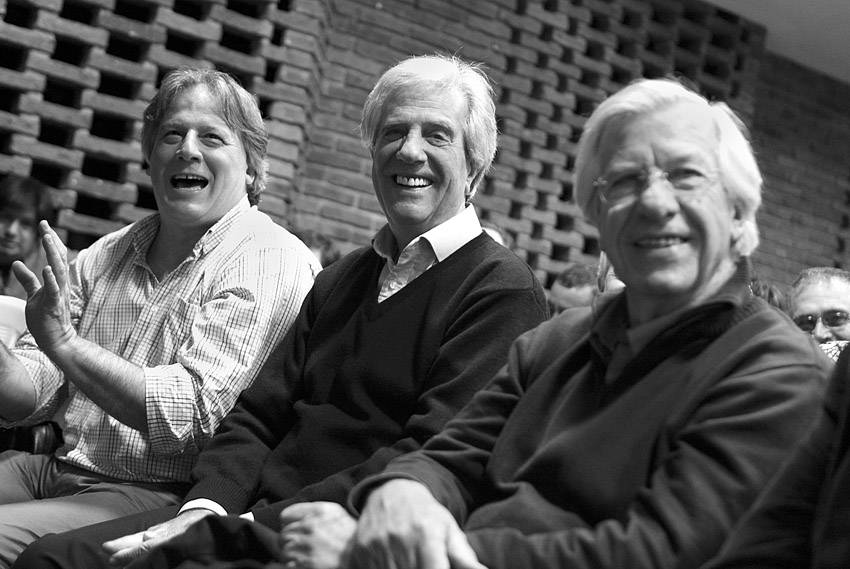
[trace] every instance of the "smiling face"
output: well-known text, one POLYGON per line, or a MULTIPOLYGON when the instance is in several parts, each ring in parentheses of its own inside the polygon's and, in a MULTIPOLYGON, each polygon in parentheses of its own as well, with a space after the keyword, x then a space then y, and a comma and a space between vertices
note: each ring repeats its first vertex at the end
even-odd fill
MULTIPOLYGON (((793 297, 791 315, 792 319, 805 315, 814 315, 815 318, 827 311, 839 311, 850 314, 850 283, 841 278, 829 278, 811 282, 802 287, 793 297)), ((820 343, 836 340, 850 340, 850 322, 831 327, 826 325, 822 318, 818 318, 811 333, 814 338, 820 343)))
POLYGON ((466 111, 464 99, 459 92, 431 85, 401 88, 388 99, 378 130, 372 156, 372 179, 378 200, 401 249, 417 236, 449 219, 463 209, 473 178, 467 164, 463 133, 466 111))
POLYGON ((248 176, 247 158, 240 137, 230 129, 221 117, 219 106, 204 85, 196 85, 175 98, 167 114, 154 135, 154 142, 148 161, 154 193, 163 223, 174 223, 182 229, 195 228, 201 230, 209 228, 246 195, 248 176))
POLYGON ((711 182, 697 189, 677 193, 667 181, 657 176, 652 177, 648 186, 632 201, 619 204, 603 204, 599 224, 602 247, 611 260, 617 275, 626 285, 630 316, 634 323, 645 321, 683 307, 696 305, 717 292, 734 272, 737 258, 732 242, 740 236, 740 222, 735 219, 735 210, 715 175, 718 167, 715 150, 718 143, 714 125, 703 107, 692 103, 681 103, 642 116, 613 123, 603 135, 600 147, 602 176, 613 179, 630 172, 667 171, 697 171, 710 174, 711 182))

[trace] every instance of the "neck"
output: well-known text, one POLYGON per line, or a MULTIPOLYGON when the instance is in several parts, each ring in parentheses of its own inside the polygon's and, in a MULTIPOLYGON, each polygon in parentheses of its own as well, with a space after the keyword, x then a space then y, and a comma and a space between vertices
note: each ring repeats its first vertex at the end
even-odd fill
POLYGON ((635 294, 626 285, 625 292, 628 303, 629 322, 631 327, 646 323, 671 313, 699 306, 718 293, 735 274, 738 264, 731 260, 715 268, 707 282, 681 294, 675 295, 668 294, 648 295, 635 294))
POLYGON ((184 227, 168 222, 161 217, 159 231, 147 251, 146 261, 159 280, 177 267, 185 259, 189 256, 197 243, 209 228, 197 227, 184 227))

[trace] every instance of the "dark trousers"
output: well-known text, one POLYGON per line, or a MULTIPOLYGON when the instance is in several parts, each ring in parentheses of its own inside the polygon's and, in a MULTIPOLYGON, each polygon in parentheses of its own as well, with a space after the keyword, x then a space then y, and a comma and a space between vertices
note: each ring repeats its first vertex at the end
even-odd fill
MULTIPOLYGON (((225 517, 207 517, 189 528, 187 532, 132 563, 127 569, 282 569, 284 565, 276 559, 278 545, 276 532, 262 525, 231 516, 225 517)), ((113 569, 101 549, 101 543, 132 533, 145 530, 176 515, 177 508, 166 508, 60 534, 47 536, 32 544, 18 560, 13 569, 113 569)))

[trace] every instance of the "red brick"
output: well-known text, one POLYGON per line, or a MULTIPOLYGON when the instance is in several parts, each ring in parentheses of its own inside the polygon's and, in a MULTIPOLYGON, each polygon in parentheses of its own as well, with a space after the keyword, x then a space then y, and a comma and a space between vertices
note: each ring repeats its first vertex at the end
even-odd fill
POLYGON ((33 71, 37 71, 71 84, 81 87, 96 88, 99 82, 99 74, 96 70, 78 67, 64 62, 53 60, 45 54, 40 52, 30 51, 27 60, 27 67, 33 71))
POLYGON ((62 18, 56 14, 46 11, 39 11, 35 24, 35 28, 48 32, 74 39, 82 43, 104 47, 107 45, 109 35, 107 31, 102 29, 62 18))
MULTIPOLYGON (((19 111, 25 113, 31 113, 51 122, 86 129, 91 125, 92 109, 75 109, 42 100, 41 94, 28 94, 21 97, 19 105, 19 111)), ((37 133, 38 120, 32 117, 33 127, 37 133)), ((6 120, 0 120, 0 124, 7 124, 6 120)), ((25 118, 24 114, 20 118, 25 118)))
POLYGON ((64 148, 38 141, 34 137, 18 134, 12 134, 11 139, 10 150, 15 153, 27 155, 34 159, 54 165, 71 169, 80 169, 84 156, 83 152, 79 150, 64 148))
MULTIPOLYGON (((99 27, 134 41, 154 44, 155 43, 164 43, 166 36, 165 30, 161 25, 144 23, 121 16, 105 10, 101 10, 98 15, 97 21, 99 27)), ((195 20, 187 19, 188 29, 193 29, 195 20)), ((159 11, 160 18, 171 20, 170 16, 163 16, 163 10, 159 11)))
MULTIPOLYGON (((182 36, 194 39, 210 41, 220 41, 222 30, 220 23, 213 20, 208 20, 200 21, 193 18, 176 13, 169 9, 160 9, 157 14, 156 22, 164 26, 169 29, 176 31, 182 36)), ((157 42, 151 43, 160 43, 164 41, 164 37, 157 42)))
POLYGON ((51 53, 55 45, 55 39, 53 34, 38 30, 23 28, 0 21, 0 37, 10 44, 21 47, 25 47, 51 53))
MULTIPOLYGON (((0 110, 0 129, 4 132, 13 132, 33 136, 38 136, 40 122, 38 117, 31 114, 19 115, 0 110)), ((31 110, 21 109, 25 112, 31 112, 31 110)))
POLYGON ((118 183, 103 180, 84 175, 78 171, 74 171, 69 176, 67 182, 67 188, 86 195, 105 200, 115 202, 128 202, 132 203, 136 202, 138 193, 135 185, 128 183, 118 183))

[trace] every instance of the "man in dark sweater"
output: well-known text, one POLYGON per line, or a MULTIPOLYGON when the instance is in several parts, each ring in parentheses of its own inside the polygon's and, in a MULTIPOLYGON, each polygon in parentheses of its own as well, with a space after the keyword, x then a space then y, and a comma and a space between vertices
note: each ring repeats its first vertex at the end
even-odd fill
POLYGON ((240 550, 237 536, 253 533, 264 535, 263 526, 278 529, 280 512, 289 504, 314 500, 343 503, 354 483, 381 470, 392 458, 417 449, 441 428, 504 363, 511 341, 547 317, 544 291, 527 265, 483 233, 470 200, 493 159, 496 147, 495 109, 488 79, 477 67, 454 58, 429 56, 407 59, 384 74, 364 104, 362 130, 373 156, 373 185, 388 222, 369 247, 355 251, 320 273, 293 327, 202 454, 192 474, 194 483, 176 517, 176 507, 41 540, 19 559, 18 567, 57 566, 90 568, 129 561, 172 538, 175 547, 189 547, 186 556, 208 556, 209 551, 191 551, 197 540, 183 533, 189 526, 216 514, 242 515, 242 519, 228 519, 227 555, 252 557, 253 546, 240 550))
POLYGON ((831 362, 788 318, 749 292, 749 256, 759 241, 754 217, 760 201, 761 178, 750 147, 730 110, 721 103, 711 103, 672 80, 639 80, 604 102, 587 121, 578 150, 575 175, 576 197, 587 217, 599 227, 601 244, 626 288, 614 297, 602 297, 595 307, 572 309, 520 337, 513 345, 507 365, 425 448, 391 460, 384 472, 361 481, 350 494, 350 511, 360 514, 357 522, 334 504, 300 504, 285 512, 278 557, 298 567, 505 569, 627 568, 662 569, 697 566, 716 552, 738 519, 815 417, 831 362))
POLYGON ((837 363, 819 418, 803 444, 799 446, 753 507, 735 528, 718 558, 703 569, 780 569, 797 568, 820 569, 842 569, 850 567, 850 470, 850 351, 844 350, 837 363))

